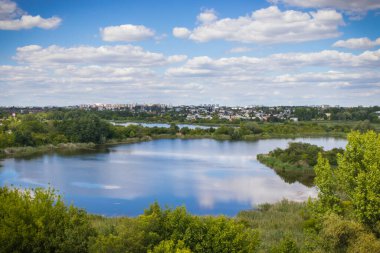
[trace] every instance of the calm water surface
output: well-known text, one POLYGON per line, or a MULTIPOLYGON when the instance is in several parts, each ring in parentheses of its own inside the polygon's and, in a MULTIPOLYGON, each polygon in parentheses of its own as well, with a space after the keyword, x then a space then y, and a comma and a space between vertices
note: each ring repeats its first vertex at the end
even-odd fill
POLYGON ((323 146, 327 149, 346 146, 346 141, 329 138, 304 138, 292 140, 286 139, 262 140, 254 142, 233 141, 219 141, 207 139, 195 140, 162 140, 110 147, 106 150, 77 154, 47 154, 37 157, 26 159, 7 159, 3 161, 0 170, 0 185, 13 185, 19 187, 45 187, 52 186, 57 189, 63 194, 66 202, 83 208, 92 213, 108 215, 138 215, 154 201, 170 207, 185 205, 189 211, 195 214, 218 214, 235 215, 241 210, 255 207, 258 203, 269 202, 275 202, 284 198, 301 201, 316 194, 315 189, 307 187, 299 183, 287 184, 274 171, 256 161, 256 155, 260 153, 266 153, 278 147, 285 148, 289 141, 301 141, 323 146))

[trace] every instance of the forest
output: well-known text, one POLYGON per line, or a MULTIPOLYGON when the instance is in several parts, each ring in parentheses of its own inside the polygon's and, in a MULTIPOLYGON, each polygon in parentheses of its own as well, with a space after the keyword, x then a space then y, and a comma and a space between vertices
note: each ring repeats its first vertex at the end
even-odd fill
MULTIPOLYGON (((22 114, 15 116, 9 116, 1 120, 0 125, 0 155, 11 155, 15 153, 31 152, 35 151, 62 148, 66 148, 69 146, 61 144, 76 143, 87 143, 92 148, 94 144, 126 143, 150 140, 160 138, 211 138, 219 140, 244 140, 249 141, 268 138, 282 138, 327 136, 340 137, 344 137, 352 130, 358 130, 362 132, 375 129, 373 125, 367 121, 358 122, 354 124, 321 124, 309 122, 264 123, 250 122, 242 122, 238 125, 220 125, 206 129, 196 128, 191 130, 187 127, 180 128, 172 122, 170 128, 158 127, 149 128, 139 125, 119 126, 112 124, 90 111, 76 110, 70 110, 68 111, 59 111, 43 112, 32 114, 22 114), (24 147, 40 147, 39 149, 27 148, 24 147)), ((86 145, 69 145, 70 148, 84 148, 86 145)))

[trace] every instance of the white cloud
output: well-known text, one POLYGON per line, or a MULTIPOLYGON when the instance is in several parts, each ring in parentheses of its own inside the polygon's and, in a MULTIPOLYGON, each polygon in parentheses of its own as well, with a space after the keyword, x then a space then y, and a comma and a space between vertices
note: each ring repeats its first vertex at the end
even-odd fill
POLYGON ((351 15, 355 16, 364 14, 368 11, 373 10, 380 9, 380 0, 306 0, 308 1, 302 0, 269 0, 267 1, 273 4, 283 3, 287 5, 305 8, 318 8, 316 9, 325 8, 331 8, 344 11, 351 15))
POLYGON ((376 67, 380 65, 380 50, 366 51, 360 54, 347 53, 331 50, 308 53, 284 53, 258 57, 249 57, 245 56, 216 58, 201 56, 188 59, 183 55, 175 55, 167 56, 160 53, 149 52, 140 47, 130 45, 93 47, 83 46, 65 48, 56 46, 44 47, 35 45, 18 48, 15 58, 15 65, 0 65, 0 104, 69 104, 101 102, 108 103, 143 102, 185 104, 216 103, 233 105, 240 104, 324 104, 359 105, 378 104, 380 93, 380 77, 376 67), (176 63, 175 67, 170 65, 176 63))
POLYGON ((198 22, 200 22, 202 24, 206 24, 214 22, 217 18, 216 12, 212 9, 208 10, 205 10, 200 13, 197 17, 198 22))
POLYGON ((23 11, 17 7, 17 4, 11 1, 7 0, 0 0, 0 30, 13 30, 30 29, 36 27, 44 29, 52 29, 58 27, 62 21, 59 17, 43 18, 39 15, 35 16, 28 15, 23 11))
POLYGON ((0 19, 9 19, 13 17, 16 13, 22 14, 22 11, 18 8, 16 3, 9 0, 0 0, 0 19))
POLYGON ((325 72, 307 72, 299 74, 286 74, 278 76, 274 79, 274 82, 283 83, 293 83, 297 82, 308 83, 316 83, 322 87, 347 87, 354 83, 358 84, 363 83, 373 83, 380 78, 380 73, 372 72, 374 71, 358 72, 332 71, 325 72))
POLYGON ((236 78, 240 80, 252 78, 255 79, 259 76, 264 76, 263 71, 269 71, 269 73, 296 71, 302 68, 313 67, 326 68, 326 67, 346 69, 347 68, 374 68, 380 65, 380 50, 374 51, 366 51, 359 55, 331 50, 309 53, 289 53, 275 54, 264 57, 249 57, 245 56, 239 57, 230 57, 215 59, 205 56, 191 58, 182 66, 167 69, 166 74, 170 76, 197 76, 201 77, 210 76, 224 76, 230 78, 236 78))
POLYGON ((61 19, 57 17, 53 17, 45 19, 39 16, 40 15, 36 16, 24 15, 19 19, 9 20, 0 20, 0 30, 13 30, 30 29, 36 27, 44 29, 51 29, 55 28, 61 23, 61 19))
POLYGON ((173 28, 173 36, 177 37, 178 38, 182 38, 184 39, 189 37, 191 33, 192 32, 188 29, 183 27, 177 27, 173 28))
POLYGON ((217 101, 229 101, 233 98, 236 103, 257 104, 287 104, 289 100, 299 104, 319 104, 323 103, 347 105, 358 104, 377 104, 378 95, 375 91, 380 89, 379 74, 375 69, 380 63, 380 50, 374 51, 367 51, 359 55, 331 50, 311 53, 291 53, 275 54, 264 57, 228 57, 215 59, 205 56, 191 58, 182 66, 167 68, 166 77, 171 78, 180 82, 184 80, 195 83, 205 84, 205 93, 212 97, 217 97, 217 101), (368 98, 363 100, 357 99, 356 95, 368 98), (273 91, 277 91, 281 96, 273 96, 273 91), (313 93, 313 97, 304 95, 313 93), (366 96, 372 92, 372 96, 366 96))
POLYGON ((127 67, 135 67, 158 66, 173 62, 173 60, 178 62, 187 58, 183 55, 166 57, 163 54, 146 51, 142 48, 138 46, 128 45, 104 46, 97 47, 87 46, 82 46, 65 48, 53 45, 46 48, 36 45, 30 45, 23 47, 17 48, 17 53, 14 59, 21 63, 33 65, 49 65, 54 64, 59 65, 76 64, 89 65, 97 64, 120 65, 127 67))
POLYGON ((166 59, 168 59, 168 62, 172 63, 176 63, 185 61, 187 59, 187 55, 172 55, 174 56, 170 56, 166 59))
POLYGON ((215 15, 211 18, 206 18, 200 15, 203 20, 200 25, 191 31, 186 28, 174 28, 173 32, 174 36, 181 38, 187 38, 199 42, 205 42, 213 40, 218 40, 237 41, 245 43, 267 43, 272 44, 277 43, 300 42, 324 39, 338 37, 340 34, 338 27, 344 24, 342 15, 334 10, 319 10, 315 12, 303 12, 290 10, 286 11, 281 11, 277 6, 272 6, 265 9, 261 9, 253 12, 250 16, 241 16, 235 19, 231 18, 217 19, 215 15), (207 23, 202 22, 207 20, 207 23))
POLYGON ((252 51, 252 48, 246 47, 236 47, 231 49, 227 52, 232 53, 243 53, 252 51))
POLYGON ((103 28, 100 29, 100 33, 103 40, 112 42, 117 41, 122 41, 131 42, 140 41, 152 38, 154 37, 155 33, 153 30, 142 25, 123 24, 125 25, 115 26, 110 26, 103 28))
POLYGON ((380 46, 380 38, 375 39, 377 40, 372 41, 368 38, 366 37, 362 38, 354 38, 346 40, 340 40, 334 43, 333 45, 334 47, 338 47, 352 49, 370 49, 377 46, 380 46))

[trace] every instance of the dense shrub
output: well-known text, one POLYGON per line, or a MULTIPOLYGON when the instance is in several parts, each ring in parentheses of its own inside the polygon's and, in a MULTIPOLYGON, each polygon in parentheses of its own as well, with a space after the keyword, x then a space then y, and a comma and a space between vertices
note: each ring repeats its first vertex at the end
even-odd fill
POLYGON ((0 252, 20 252, 30 253, 34 252, 38 253, 43 252, 87 252, 88 246, 88 239, 93 233, 86 213, 72 206, 66 207, 60 197, 55 195, 54 191, 48 190, 37 189, 33 191, 28 190, 24 191, 4 187, 0 189, 0 252))

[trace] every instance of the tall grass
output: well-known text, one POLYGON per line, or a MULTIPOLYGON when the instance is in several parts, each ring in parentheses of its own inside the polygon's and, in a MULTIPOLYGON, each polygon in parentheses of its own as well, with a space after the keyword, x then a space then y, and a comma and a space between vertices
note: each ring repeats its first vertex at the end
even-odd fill
POLYGON ((274 204, 263 204, 256 210, 241 211, 237 216, 237 219, 250 227, 259 230, 261 242, 259 252, 271 252, 274 247, 278 245, 281 239, 289 236, 293 238, 299 248, 303 247, 305 240, 305 235, 303 231, 304 222, 307 216, 306 209, 306 202, 299 203, 286 200, 283 200, 274 204))

